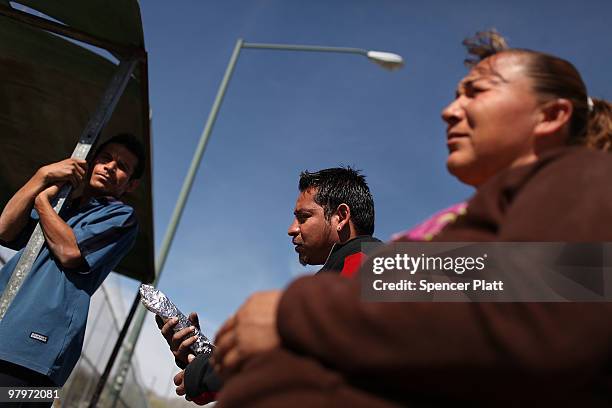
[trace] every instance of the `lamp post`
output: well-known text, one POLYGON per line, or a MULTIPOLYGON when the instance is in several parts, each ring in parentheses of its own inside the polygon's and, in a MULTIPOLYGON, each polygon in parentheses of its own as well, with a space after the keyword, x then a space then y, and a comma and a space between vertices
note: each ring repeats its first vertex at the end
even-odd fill
POLYGON ((235 46, 205 125, 178 199, 156 261, 156 277, 154 283, 156 285, 164 265, 180 219, 196 174, 206 147, 229 83, 234 71, 241 49, 260 49, 294 51, 344 53, 362 55, 386 69, 394 70, 403 66, 403 59, 399 54, 377 51, 371 51, 355 48, 300 45, 283 44, 249 43, 238 39, 235 46))
MULTIPOLYGON (((155 263, 155 279, 152 285, 156 286, 164 266, 188 197, 220 108, 240 54, 242 49, 253 49, 295 51, 341 53, 360 55, 365 57, 386 69, 393 70, 401 68, 404 64, 403 59, 400 55, 387 52, 354 48, 287 44, 249 43, 239 38, 236 43, 206 122, 174 209, 155 263)), ((125 344, 125 349, 121 359, 119 369, 111 388, 112 406, 114 407, 126 378, 132 356, 147 312, 141 306, 136 313, 135 323, 125 344)), ((113 364, 112 357, 107 366, 105 373, 107 377, 113 364)), ((98 386, 100 392, 106 380, 103 375, 98 386)), ((116 351, 124 339, 120 336, 115 347, 116 351)), ((94 396, 89 406, 93 407, 96 403, 98 396, 94 396)), ((135 308, 139 298, 138 293, 131 308, 135 308)), ((131 319, 127 319, 125 325, 129 326, 131 319)), ((127 330, 121 330, 124 335, 127 330)))

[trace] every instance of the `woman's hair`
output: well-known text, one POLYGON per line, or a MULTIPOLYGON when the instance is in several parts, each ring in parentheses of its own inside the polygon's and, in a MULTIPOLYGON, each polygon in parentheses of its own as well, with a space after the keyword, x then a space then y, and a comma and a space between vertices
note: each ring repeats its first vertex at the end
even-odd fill
POLYGON ((570 122, 570 135, 566 144, 584 145, 606 151, 612 151, 612 105, 605 100, 593 98, 589 99, 586 87, 578 71, 570 62, 552 55, 526 49, 510 48, 502 35, 493 29, 487 31, 479 32, 473 37, 463 40, 468 52, 468 58, 464 61, 467 67, 472 67, 484 59, 498 53, 511 53, 524 58, 526 75, 531 78, 535 92, 543 98, 563 98, 569 100, 573 106, 573 112, 570 122))
POLYGON ((587 125, 586 136, 583 143, 587 146, 590 147, 605 151, 612 151, 612 105, 608 102, 601 99, 591 98, 593 105, 592 110, 589 114, 589 119, 587 125))

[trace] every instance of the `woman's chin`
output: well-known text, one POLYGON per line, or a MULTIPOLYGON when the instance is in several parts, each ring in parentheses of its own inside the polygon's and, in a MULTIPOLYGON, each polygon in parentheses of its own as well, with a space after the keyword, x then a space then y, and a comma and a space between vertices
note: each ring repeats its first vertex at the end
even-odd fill
POLYGON ((447 161, 447 171, 461 182, 471 186, 476 187, 482 182, 481 178, 482 175, 477 172, 475 172, 469 164, 458 161, 451 160, 450 155, 447 161))

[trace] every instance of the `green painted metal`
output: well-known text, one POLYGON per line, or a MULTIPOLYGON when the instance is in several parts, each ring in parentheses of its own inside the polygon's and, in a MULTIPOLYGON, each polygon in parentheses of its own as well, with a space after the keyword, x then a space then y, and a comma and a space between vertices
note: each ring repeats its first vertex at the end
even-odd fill
MULTIPOLYGON (((281 44, 249 43, 243 41, 243 39, 238 39, 236 43, 206 122, 204 129, 194 155, 177 202, 163 242, 156 260, 156 276, 153 285, 156 285, 162 272, 184 208, 203 155, 222 103, 230 80, 233 74, 241 49, 261 49, 291 51, 346 53, 367 56, 367 50, 358 48, 281 44)), ((136 313, 135 322, 127 341, 114 382, 111 387, 113 398, 112 407, 116 404, 129 367, 147 312, 141 304, 136 313)))
MULTIPOLYGON (((0 4, 0 93, 3 97, 0 101, 0 149, 3 159, 0 163, 0 209, 10 198, 34 173, 40 166, 69 157, 103 93, 117 66, 108 59, 61 37, 50 33, 33 23, 25 23, 14 18, 15 13, 20 11, 7 7, 6 1, 0 4)), ((135 247, 115 270, 119 273, 147 283, 154 279, 154 237, 150 159, 139 189, 124 200, 134 207, 139 218, 140 230, 135 247)), ((101 142, 118 133, 130 132, 140 138, 150 153, 148 86, 146 75, 146 53, 140 48, 140 62, 135 74, 131 79, 112 117, 100 136, 101 142)), ((90 19, 94 10, 81 4, 78 11, 66 11, 65 15, 82 28, 86 17, 90 19)), ((54 0, 36 0, 36 6, 52 15, 59 3, 54 0)), ((131 15, 139 17, 130 24, 142 31, 139 12, 131 15)), ((141 36, 135 34, 130 41, 141 42, 141 36)), ((137 1, 123 0, 116 3, 130 3, 137 6, 137 1)), ((100 31, 89 34, 103 35, 100 31)))

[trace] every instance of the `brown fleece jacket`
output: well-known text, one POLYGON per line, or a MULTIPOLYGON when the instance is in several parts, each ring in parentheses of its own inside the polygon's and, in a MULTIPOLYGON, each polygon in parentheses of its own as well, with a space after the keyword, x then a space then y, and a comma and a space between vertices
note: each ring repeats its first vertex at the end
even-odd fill
MULTIPOLYGON (((312 393, 330 396, 342 389, 358 391, 397 404, 416 406, 446 405, 450 402, 470 402, 475 405, 518 406, 537 403, 549 405, 612 406, 612 303, 369 303, 360 301, 360 282, 331 275, 301 278, 293 282, 282 297, 278 314, 278 327, 284 348, 277 353, 286 353, 321 365, 316 369, 336 374, 342 379, 340 386, 312 389, 312 393)), ((504 172, 482 186, 470 202, 467 214, 445 229, 437 241, 612 241, 612 156, 579 148, 566 148, 549 153, 534 164, 504 172)), ((249 374, 238 374, 227 389, 227 402, 240 395, 244 401, 265 401, 264 406, 299 405, 300 398, 291 398, 291 391, 261 393, 263 380, 245 381, 248 377, 257 379, 257 371, 249 374)), ((261 372, 278 373, 265 380, 273 384, 291 371, 291 363, 279 364, 261 372)), ((260 359, 254 367, 267 364, 260 359)))

